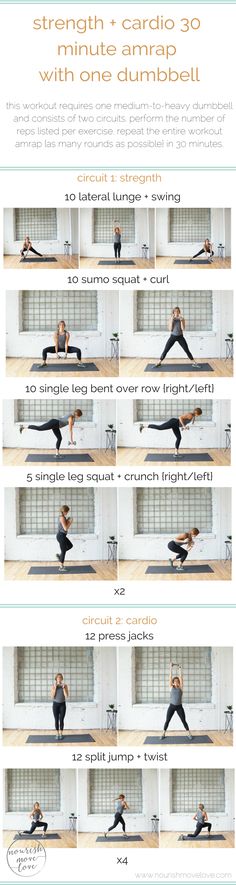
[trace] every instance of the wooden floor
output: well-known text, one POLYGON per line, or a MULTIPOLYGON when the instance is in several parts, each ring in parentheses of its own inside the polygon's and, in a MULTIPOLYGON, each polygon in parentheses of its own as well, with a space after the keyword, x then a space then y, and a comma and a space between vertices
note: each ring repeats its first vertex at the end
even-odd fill
POLYGON ((190 367, 190 363, 186 362, 189 366, 188 371, 185 371, 181 377, 181 373, 176 374, 175 369, 175 365, 184 361, 179 350, 179 359, 165 360, 165 364, 168 365, 168 372, 164 372, 160 370, 157 372, 145 372, 145 368, 148 363, 156 364, 160 355, 155 354, 151 357, 143 358, 137 358, 121 357, 120 362, 120 369, 119 374, 123 377, 143 377, 149 380, 152 376, 154 384, 158 384, 158 378, 163 378, 167 379, 169 375, 174 375, 176 380, 184 377, 184 379, 191 377, 197 378, 202 376, 209 378, 209 381, 215 377, 233 377, 233 360, 227 360, 214 358, 197 359, 197 363, 208 362, 213 370, 212 372, 200 371, 195 371, 190 367))
MULTIPOLYGON (((151 729, 148 731, 127 731, 123 730, 118 732, 118 745, 121 746, 131 746, 129 747, 143 746, 146 738, 151 735, 158 736, 159 738, 163 730, 162 728, 158 731, 151 729)), ((208 735, 213 742, 213 746, 233 746, 233 732, 213 731, 204 730, 204 734, 208 735)), ((156 751, 156 745, 147 745, 144 746, 144 750, 151 753, 156 751)), ((199 746, 204 746, 204 750, 212 747, 212 744, 198 745, 194 745, 194 742, 189 742, 189 746, 197 748, 199 746)), ((163 741, 161 747, 168 752, 170 745, 167 741, 163 741)), ((178 731, 172 730, 169 732, 172 736, 183 735, 183 731, 178 731)), ((193 731, 191 728, 191 734, 196 736, 201 734, 201 731, 193 731)), ((184 753, 186 744, 180 745, 183 749, 184 753)))
MULTIPOLYGON (((49 575, 29 575, 28 573, 31 566, 36 566, 45 565, 49 566, 56 565, 57 561, 53 562, 46 562, 8 561, 5 564, 5 580, 40 581, 44 583, 47 581, 54 581, 59 582, 72 581, 76 582, 99 581, 107 580, 112 581, 117 580, 118 573, 116 563, 108 563, 105 561, 95 561, 79 563, 85 565, 91 565, 95 569, 95 573, 85 574, 70 574, 65 572, 61 574, 49 575)), ((67 565, 78 565, 78 562, 67 560, 67 565)))
POLYGON ((26 271, 29 270, 43 270, 74 269, 79 269, 79 256, 75 254, 70 256, 66 256, 63 254, 55 254, 56 261, 48 262, 31 262, 29 258, 22 262, 21 263, 19 255, 4 255, 4 269, 14 269, 26 271))
MULTIPOLYGON (((217 560, 208 562, 214 573, 191 574, 181 571, 180 574, 166 574, 145 574, 147 567, 151 565, 168 565, 168 560, 148 561, 123 560, 119 562, 119 579, 126 580, 132 580, 141 581, 145 580, 158 581, 174 581, 178 582, 187 580, 198 581, 231 580, 231 563, 217 560)), ((203 564, 203 561, 191 560, 191 564, 203 564)), ((190 564, 190 559, 187 563, 190 564)))
MULTIPOLYGON (((77 848, 77 833, 65 830, 53 830, 57 832, 61 839, 51 841, 46 838, 42 838, 42 842, 46 850, 53 848, 53 849, 64 848, 77 848)), ((11 831, 3 831, 3 847, 8 848, 13 841, 17 831, 15 829, 11 831)), ((24 840, 22 837, 21 840, 16 842, 16 846, 21 846, 21 848, 29 848, 30 843, 28 839, 24 840)), ((29 819, 28 821, 26 816, 25 829, 31 828, 30 827, 29 819)), ((53 831, 49 829, 48 832, 53 832, 53 831)))
MULTIPOLYGON (((127 842, 126 838, 117 844, 107 837, 106 843, 104 842, 96 842, 97 836, 103 836, 105 832, 97 833, 82 833, 78 832, 78 848, 92 849, 96 848, 105 850, 110 847, 114 851, 120 851, 133 849, 152 848, 157 849, 159 846, 159 839, 158 834, 140 832, 139 835, 142 836, 143 841, 131 842, 127 842)), ((121 835, 122 832, 120 826, 114 832, 114 834, 121 835)), ((128 824, 126 821, 126 830, 128 835, 130 835, 128 824)), ((111 817, 111 822, 109 825, 113 822, 111 817)))
MULTIPOLYGON (((230 450, 218 449, 209 449, 206 445, 206 450, 213 459, 211 462, 207 461, 196 462, 192 461, 184 462, 181 458, 181 453, 189 453, 190 449, 180 448, 178 457, 173 461, 174 448, 171 449, 157 448, 146 449, 142 448, 118 448, 117 453, 117 464, 121 466, 126 465, 133 466, 138 465, 142 465, 149 469, 153 467, 162 471, 164 463, 171 464, 175 467, 179 466, 188 468, 192 466, 201 472, 202 467, 207 467, 209 471, 214 466, 230 466, 231 459, 230 456, 230 450), (145 457, 151 452, 157 454, 166 454, 165 462, 145 462, 145 457)), ((202 449, 192 449, 192 453, 199 453, 202 449)))
MULTIPOLYGON (((233 831, 222 831, 222 833, 225 837, 225 841, 214 841, 208 840, 207 836, 204 842, 197 839, 188 841, 178 841, 179 835, 181 835, 181 831, 177 832, 162 832, 160 835, 160 848, 168 848, 166 849, 174 848, 189 849, 193 848, 214 850, 218 848, 234 848, 234 835, 233 831)), ((189 832, 191 832, 191 825, 193 826, 194 822, 190 820, 190 825, 189 832)), ((182 834, 186 836, 186 833, 182 834)))
MULTIPOLYGON (((82 746, 89 746, 93 747, 98 746, 117 746, 117 740, 116 733, 109 730, 90 729, 88 725, 86 730, 77 729, 69 730, 65 728, 65 735, 67 736, 75 734, 83 735, 83 733, 87 733, 91 734, 94 740, 93 745, 83 740, 78 744, 66 742, 65 747, 73 746, 77 750, 82 746)), ((45 731, 16 729, 3 729, 3 745, 6 746, 15 746, 13 747, 25 746, 29 735, 53 735, 55 736, 55 729, 45 731)), ((50 749, 51 746, 54 751, 54 744, 44 744, 42 739, 42 745, 50 749)), ((63 742, 57 741, 55 737, 55 746, 59 747, 63 745, 63 742)), ((29 746, 36 746, 36 753, 38 744, 29 746)))
MULTIPOLYGON (((113 261, 112 265, 100 265, 99 262, 107 260, 108 261, 112 261, 112 256, 106 257, 108 258, 100 257, 80 256, 80 269, 89 268, 93 268, 98 267, 101 274, 109 273, 110 272, 116 270, 119 275, 126 275, 129 268, 132 274, 135 274, 136 269, 154 269, 155 265, 155 258, 149 260, 145 260, 139 257, 130 258, 130 260, 134 262, 134 264, 126 265, 119 264, 118 262, 113 261)), ((129 261, 129 258, 124 256, 123 260, 129 261)))
MULTIPOLYGON (((58 370, 58 365, 55 361, 55 371, 48 372, 46 367, 42 372, 31 372, 30 370, 33 363, 41 363, 41 355, 28 358, 8 357, 6 360, 6 375, 9 377, 25 377, 36 378, 41 382, 43 378, 47 377, 48 382, 55 377, 61 381, 68 377, 72 380, 78 379, 78 384, 80 379, 89 378, 94 381, 100 377, 116 377, 119 373, 119 361, 115 359, 111 360, 107 358, 99 358, 93 357, 83 360, 84 364, 94 361, 98 369, 94 374, 90 371, 84 370, 78 373, 75 368, 75 375, 71 372, 66 372, 60 373, 58 370)), ((70 362, 68 359, 67 364, 70 362)))
MULTIPOLYGON (((166 269, 173 268, 176 270, 183 272, 187 270, 188 271, 193 269, 196 271, 202 270, 207 272, 211 269, 231 269, 231 261, 230 257, 225 257, 224 259, 220 259, 215 255, 212 263, 208 262, 209 263, 200 265, 201 257, 198 264, 195 260, 191 262, 186 265, 182 264, 175 264, 176 258, 181 258, 184 260, 189 260, 191 256, 187 255, 185 256, 156 256, 156 268, 162 268, 166 269)), ((202 256, 202 257, 204 261, 204 256, 202 256)))
MULTIPOLYGON (((74 470, 79 470, 83 467, 89 471, 98 466, 106 466, 108 467, 115 466, 116 462, 116 454, 110 451, 107 452, 102 449, 96 449, 92 450, 88 449, 82 449, 76 448, 71 450, 79 454, 87 453, 93 458, 93 463, 79 463, 70 464, 74 470)), ((40 454, 40 450, 27 449, 5 448, 3 451, 3 462, 4 466, 26 466, 30 470, 28 462, 26 463, 27 454, 40 454)), ((34 468, 45 467, 47 462, 51 470, 55 466, 59 467, 68 462, 63 461, 55 455, 54 461, 46 462, 44 461, 30 462, 30 467, 34 468)), ((63 456, 72 453, 70 448, 63 448, 63 444, 60 450, 63 456)), ((41 450, 41 454, 54 454, 54 450, 43 449, 45 450, 41 450)))

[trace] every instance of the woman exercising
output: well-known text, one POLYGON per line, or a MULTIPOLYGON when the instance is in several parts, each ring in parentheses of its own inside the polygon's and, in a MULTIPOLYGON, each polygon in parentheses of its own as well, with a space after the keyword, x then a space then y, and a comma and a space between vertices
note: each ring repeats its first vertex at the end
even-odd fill
POLYGON ((59 359, 59 352, 64 353, 64 358, 66 359, 68 354, 76 353, 77 358, 78 362, 81 362, 81 349, 71 345, 69 345, 70 333, 66 329, 66 325, 64 320, 61 320, 58 324, 57 329, 54 334, 53 338, 54 342, 54 346, 49 346, 43 349, 42 354, 43 363, 42 366, 46 366, 47 362, 47 357, 48 353, 55 354, 59 359))
POLYGON ((29 835, 33 834, 36 828, 43 827, 44 833, 43 831, 43 836, 45 836, 48 828, 48 823, 43 820, 43 814, 40 807, 39 803, 35 802, 32 810, 29 816, 32 820, 31 826, 30 830, 18 831, 18 835, 22 836, 25 834, 29 835))
POLYGON ((33 248, 32 243, 28 235, 26 235, 23 244, 22 248, 20 251, 21 256, 24 260, 27 258, 28 252, 32 252, 33 253, 39 257, 43 257, 43 255, 33 248))
POLYGON ((203 245, 203 248, 191 258, 190 259, 191 262, 196 258, 203 254, 205 254, 206 255, 209 262, 212 263, 214 254, 213 248, 213 244, 211 242, 208 238, 206 238, 203 245))
POLYGON ((189 349, 187 342, 184 336, 185 326, 186 325, 184 317, 182 316, 180 308, 177 306, 172 309, 168 324, 168 328, 170 332, 170 335, 167 341, 163 352, 156 366, 159 367, 164 360, 167 354, 174 345, 176 343, 178 343, 187 355, 193 366, 198 367, 198 365, 189 349))
POLYGON ((174 559, 169 558, 169 563, 171 568, 175 568, 179 571, 183 571, 184 569, 183 563, 187 557, 189 552, 194 545, 194 538, 198 536, 199 532, 198 528, 192 528, 192 529, 184 533, 177 536, 175 540, 171 540, 168 544, 168 549, 175 553, 176 555, 174 559), (184 544, 187 549, 182 545, 184 544))
POLYGON ((210 835, 212 827, 212 824, 209 822, 207 812, 205 811, 204 804, 200 803, 198 807, 197 811, 193 817, 193 821, 194 819, 197 823, 196 824, 196 828, 194 833, 188 835, 193 837, 197 837, 200 833, 203 828, 208 828, 208 835, 210 835))
POLYGON ((114 227, 113 242, 115 259, 116 263, 119 263, 121 254, 121 236, 122 230, 120 226, 116 224, 115 225, 114 227))
POLYGON ((59 544, 61 552, 60 554, 56 554, 56 557, 60 563, 59 568, 60 572, 66 570, 64 564, 66 553, 74 547, 72 543, 67 536, 69 529, 73 522, 73 518, 67 517, 70 509, 67 505, 63 505, 60 510, 60 513, 58 521, 57 533, 56 538, 59 544))
POLYGON ((27 425, 29 426, 20 425, 19 431, 21 435, 25 429, 30 429, 35 430, 41 432, 51 430, 56 438, 56 457, 59 457, 62 440, 61 428, 68 426, 70 435, 70 439, 68 441, 68 445, 77 445, 74 439, 73 432, 75 422, 79 420, 82 415, 82 411, 79 408, 72 413, 62 416, 58 419, 51 419, 43 424, 41 425, 27 425))
POLYGON ((163 733, 161 736, 161 740, 165 739, 167 729, 174 714, 176 712, 184 726, 184 727, 187 732, 189 740, 194 740, 190 732, 188 724, 186 720, 184 709, 182 705, 183 687, 183 677, 181 665, 175 665, 170 661, 169 685, 170 687, 170 703, 167 710, 166 719, 164 726, 163 733), (178 666, 179 676, 173 676, 172 671, 174 666, 178 666))
POLYGON ((202 412, 201 408, 197 407, 192 412, 186 413, 182 415, 177 418, 172 418, 160 425, 154 424, 141 424, 139 429, 141 434, 145 428, 146 429, 164 430, 171 429, 173 432, 176 439, 175 445, 176 455, 177 457, 181 439, 182 439, 180 431, 189 430, 189 426, 194 424, 196 417, 200 416, 202 412))
POLYGON ((63 740, 64 721, 66 712, 66 700, 69 695, 69 691, 68 687, 64 682, 63 678, 63 674, 57 673, 55 677, 55 681, 51 688, 51 696, 53 700, 53 714, 55 722, 55 727, 57 734, 57 740, 63 740))
POLYGON ((124 794, 120 794, 115 801, 115 813, 113 825, 109 827, 108 831, 104 833, 105 839, 107 836, 107 834, 117 827, 119 823, 121 823, 124 835, 127 836, 126 832, 125 823, 123 816, 123 812, 129 809, 129 807, 126 801, 124 794))

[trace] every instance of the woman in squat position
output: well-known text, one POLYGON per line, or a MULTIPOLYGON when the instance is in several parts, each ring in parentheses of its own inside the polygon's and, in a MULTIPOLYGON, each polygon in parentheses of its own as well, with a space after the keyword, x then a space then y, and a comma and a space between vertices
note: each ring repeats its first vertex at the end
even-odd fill
POLYGON ((54 346, 49 346, 43 349, 42 353, 42 357, 43 361, 42 366, 46 366, 47 362, 47 357, 48 353, 55 354, 58 359, 59 357, 59 352, 64 354, 64 359, 66 359, 68 354, 76 353, 77 358, 78 362, 81 362, 81 349, 75 346, 69 345, 70 333, 67 331, 65 321, 61 320, 58 325, 53 337, 54 342, 54 346))
POLYGON ((53 714, 55 722, 55 727, 57 734, 57 740, 63 740, 64 721, 66 712, 66 700, 69 695, 69 691, 68 686, 64 683, 63 674, 57 673, 55 677, 55 681, 51 688, 51 697, 53 700, 53 714))
POLYGON ((194 540, 199 534, 199 528, 193 528, 187 532, 181 534, 176 537, 175 540, 171 540, 168 544, 168 549, 176 554, 174 559, 169 558, 169 563, 172 569, 176 566, 177 571, 183 571, 184 569, 183 563, 187 557, 189 552, 193 547, 195 542, 194 540))
POLYGON ((64 564, 66 553, 74 547, 72 543, 67 536, 69 529, 73 522, 73 518, 70 518, 68 515, 70 509, 67 505, 63 505, 60 510, 58 522, 57 533, 56 538, 59 544, 61 552, 60 554, 55 554, 60 564, 59 567, 59 571, 62 572, 66 570, 64 564))
POLYGON ((74 426, 75 422, 79 420, 82 415, 82 411, 79 408, 72 413, 62 416, 58 419, 51 419, 41 425, 28 425, 26 428, 24 425, 20 425, 19 431, 22 434, 24 430, 29 429, 35 430, 41 432, 51 430, 56 438, 56 457, 59 457, 60 451, 60 447, 62 442, 62 438, 61 429, 68 426, 70 437, 67 445, 76 445, 73 434, 74 426))
POLYGON ((104 833, 105 839, 107 836, 107 834, 117 827, 119 823, 121 823, 124 835, 125 836, 127 835, 126 832, 125 822, 123 816, 123 812, 129 809, 129 807, 126 801, 124 794, 120 794, 115 801, 115 813, 113 825, 109 827, 108 831, 104 833))
POLYGON ((141 434, 144 429, 153 429, 162 431, 163 430, 171 429, 173 432, 176 440, 175 445, 176 455, 177 457, 181 439, 181 431, 189 430, 189 427, 195 423, 195 419, 202 414, 201 408, 197 407, 191 412, 185 413, 177 418, 177 417, 170 418, 170 419, 160 425, 154 424, 141 424, 139 429, 141 434))
POLYGON ((191 261, 203 254, 205 254, 209 262, 212 263, 214 254, 213 248, 213 244, 211 242, 208 238, 206 238, 203 245, 203 249, 202 247, 199 252, 194 255, 190 260, 191 261))
POLYGON ((44 833, 43 831, 43 836, 45 836, 48 828, 48 823, 43 820, 43 814, 41 810, 39 802, 35 802, 32 810, 29 816, 32 820, 31 826, 30 830, 18 831, 18 835, 22 836, 25 834, 30 835, 34 833, 35 829, 39 827, 43 827, 44 833))
POLYGON ((39 257, 43 257, 42 254, 33 248, 32 243, 28 235, 26 235, 23 244, 22 248, 20 251, 21 257, 25 260, 27 257, 29 251, 33 253, 37 256, 39 257))
POLYGON ((166 734, 167 730, 170 722, 175 712, 176 712, 180 719, 183 724, 188 736, 189 740, 193 739, 191 734, 189 728, 188 724, 186 720, 185 713, 182 703, 183 689, 183 677, 181 665, 177 665, 179 672, 179 676, 173 676, 172 671, 174 664, 170 661, 169 683, 170 691, 170 702, 169 706, 167 710, 166 719, 164 726, 163 733, 160 738, 164 741, 166 734))
POLYGON ((170 335, 167 341, 164 349, 156 366, 159 367, 164 360, 167 354, 174 345, 176 343, 178 343, 184 351, 189 359, 191 363, 194 367, 198 367, 198 365, 189 349, 187 342, 184 336, 185 327, 186 325, 184 317, 182 316, 180 308, 177 306, 172 309, 168 324, 170 335))
POLYGON ((199 803, 198 808, 193 818, 197 823, 196 824, 196 828, 194 833, 193 834, 189 834, 187 835, 197 837, 200 833, 203 828, 207 828, 208 830, 208 836, 210 835, 212 827, 212 824, 209 822, 207 813, 205 810, 204 805, 203 803, 199 803))

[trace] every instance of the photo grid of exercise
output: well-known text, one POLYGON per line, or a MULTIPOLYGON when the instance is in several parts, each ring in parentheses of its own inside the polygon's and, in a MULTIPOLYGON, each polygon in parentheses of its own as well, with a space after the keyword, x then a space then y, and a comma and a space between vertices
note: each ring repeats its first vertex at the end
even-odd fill
POLYGON ((186 173, 168 174, 167 207, 152 208, 152 194, 162 193, 162 184, 152 185, 157 173, 145 174, 138 209, 129 204, 137 197, 137 183, 127 192, 117 173, 116 202, 97 174, 83 192, 94 194, 94 208, 85 210, 75 191, 63 193, 61 175, 39 174, 41 185, 32 181, 30 206, 23 202, 26 172, 16 184, 15 206, 7 207, 3 180, 2 265, 3 330, 2 341, 2 513, 4 525, 3 622, 1 653, 2 739, 2 852, 5 881, 12 881, 23 852, 37 852, 41 881, 54 881, 55 862, 58 881, 77 881, 78 864, 84 881, 112 881, 119 857, 124 881, 130 882, 140 866, 138 848, 145 851, 144 867, 154 875, 156 869, 196 870, 195 852, 186 855, 186 848, 200 849, 196 863, 228 870, 235 847, 234 683, 235 637, 230 611, 234 603, 232 566, 233 452, 231 457, 231 424, 233 417, 234 296, 232 270, 234 199, 228 178, 218 188, 219 209, 214 206, 215 175, 196 175, 191 194, 186 173))

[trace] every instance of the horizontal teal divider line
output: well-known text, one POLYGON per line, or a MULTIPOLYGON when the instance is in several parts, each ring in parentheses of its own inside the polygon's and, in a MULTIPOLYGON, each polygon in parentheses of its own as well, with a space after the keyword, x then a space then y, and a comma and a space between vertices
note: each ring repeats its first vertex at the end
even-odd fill
MULTIPOLYGON (((0 171, 9 172, 15 171, 19 172, 24 171, 31 172, 40 171, 44 172, 49 171, 66 171, 70 172, 75 171, 91 172, 96 171, 102 174, 110 171, 113 172, 119 171, 124 172, 124 166, 106 166, 102 167, 70 166, 47 166, 0 166, 0 171)), ((165 167, 161 166, 157 167, 142 167, 144 166, 130 167, 126 166, 125 171, 129 172, 138 172, 141 174, 144 172, 177 171, 177 172, 208 171, 217 172, 215 171, 232 172, 236 172, 236 166, 195 166, 191 167, 171 166, 165 167)), ((127 184, 132 184, 132 182, 127 182, 127 184)), ((82 185, 83 181, 78 183, 82 185)))
POLYGON ((197 605, 189 604, 172 604, 168 605, 160 604, 145 604, 135 603, 137 604, 122 603, 110 604, 112 603, 102 604, 91 603, 87 605, 83 604, 22 604, 6 604, 0 605, 0 609, 86 609, 113 609, 117 610, 122 608, 127 609, 142 609, 146 610, 147 608, 154 609, 220 609, 227 610, 236 608, 236 604, 195 604, 197 605))

